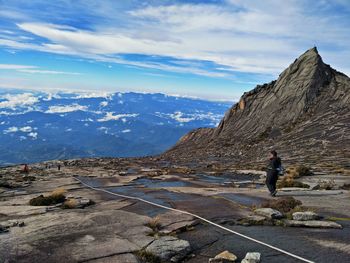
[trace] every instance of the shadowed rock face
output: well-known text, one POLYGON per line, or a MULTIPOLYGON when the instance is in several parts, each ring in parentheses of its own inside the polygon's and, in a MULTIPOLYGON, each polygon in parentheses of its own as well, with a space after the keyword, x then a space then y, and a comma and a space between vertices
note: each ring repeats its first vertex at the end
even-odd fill
POLYGON ((324 63, 316 48, 312 48, 295 60, 287 69, 282 72, 277 80, 263 85, 259 85, 254 89, 243 94, 239 102, 228 111, 217 128, 197 129, 184 136, 174 147, 164 154, 164 157, 176 160, 176 158, 191 161, 223 159, 234 162, 241 161, 259 162, 265 157, 268 150, 274 148, 281 152, 285 160, 296 161, 302 159, 307 162, 314 163, 321 161, 332 161, 345 165, 350 156, 349 152, 350 144, 350 79, 345 75, 333 69, 328 65, 324 63))

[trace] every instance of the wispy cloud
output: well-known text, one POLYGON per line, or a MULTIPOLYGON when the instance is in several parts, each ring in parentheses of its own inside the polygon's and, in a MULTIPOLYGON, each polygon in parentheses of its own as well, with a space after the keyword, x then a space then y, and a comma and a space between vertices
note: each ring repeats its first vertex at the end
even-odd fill
POLYGON ((81 73, 73 72, 55 71, 49 70, 31 69, 18 69, 17 71, 25 73, 36 74, 51 74, 58 75, 56 74, 63 75, 81 75, 81 73))
POLYGON ((20 72, 34 74, 52 74, 75 75, 81 75, 81 73, 74 72, 70 72, 51 70, 46 70, 40 69, 36 66, 26 65, 6 64, 0 64, 0 70, 14 70, 20 72))
POLYGON ((136 117, 140 114, 116 114, 115 116, 113 112, 107 112, 105 116, 104 117, 97 120, 99 122, 114 121, 112 120, 117 121, 121 119, 123 120, 125 118, 136 117))
MULTIPOLYGON (((97 1, 87 0, 46 2, 41 0, 23 7, 19 1, 14 1, 0 11, 0 16, 10 19, 14 26, 1 29, 0 45, 13 50, 33 50, 42 52, 74 56, 94 61, 123 64, 144 69, 151 69, 184 74, 192 74, 216 78, 234 78, 237 73, 261 74, 271 76, 275 76, 301 53, 314 45, 319 46, 320 52, 326 56, 326 61, 349 74, 350 62, 343 57, 350 57, 350 19, 350 2, 345 0, 325 1, 309 1, 290 0, 284 1, 268 0, 264 1, 256 0, 247 1, 241 0, 209 1, 210 3, 198 1, 153 1, 146 2, 136 1, 97 1), (41 12, 32 17, 34 11, 43 4, 48 12, 41 12)), ((43 74, 68 74, 75 75, 79 73, 37 68, 22 68, 21 72, 43 74)))
POLYGON ((89 108, 87 106, 83 106, 78 104, 74 104, 70 105, 54 106, 50 106, 48 110, 44 113, 65 113, 77 111, 85 111, 89 108))

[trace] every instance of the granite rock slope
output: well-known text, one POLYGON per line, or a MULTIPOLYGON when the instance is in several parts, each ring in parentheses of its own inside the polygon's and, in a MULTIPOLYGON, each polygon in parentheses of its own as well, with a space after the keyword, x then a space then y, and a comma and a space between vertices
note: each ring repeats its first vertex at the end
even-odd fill
POLYGON ((202 128, 194 130, 182 137, 177 144, 163 155, 166 159, 191 162, 196 161, 213 161, 217 160, 237 163, 244 162, 259 163, 265 158, 268 150, 274 148, 281 152, 285 160, 292 162, 297 162, 301 160, 306 163, 315 164, 322 162, 331 162, 337 165, 344 166, 348 165, 350 156, 350 78, 344 74, 337 71, 324 63, 315 46, 303 54, 281 73, 278 79, 267 84, 259 85, 254 89, 243 94, 239 101, 228 110, 217 128, 202 128))

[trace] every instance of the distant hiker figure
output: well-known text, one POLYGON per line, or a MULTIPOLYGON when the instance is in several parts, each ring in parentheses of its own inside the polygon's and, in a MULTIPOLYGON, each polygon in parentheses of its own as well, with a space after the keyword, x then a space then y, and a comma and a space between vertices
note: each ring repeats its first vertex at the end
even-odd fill
POLYGON ((27 174, 28 172, 29 174, 29 168, 27 164, 24 164, 23 171, 23 172, 27 174))
POLYGON ((61 168, 61 165, 59 163, 57 167, 58 169, 59 172, 61 168))
POLYGON ((276 151, 274 150, 269 153, 269 161, 268 165, 267 170, 266 184, 271 196, 275 197, 277 192, 276 188, 276 184, 278 179, 278 176, 280 172, 282 166, 281 164, 281 160, 278 156, 276 151))

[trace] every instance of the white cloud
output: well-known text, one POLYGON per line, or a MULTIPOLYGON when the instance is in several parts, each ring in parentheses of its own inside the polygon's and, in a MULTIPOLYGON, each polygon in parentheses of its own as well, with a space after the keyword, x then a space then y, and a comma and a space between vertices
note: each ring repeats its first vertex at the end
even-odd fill
POLYGON ((220 114, 215 114, 211 112, 205 112, 199 111, 195 113, 184 113, 180 111, 174 111, 176 112, 170 114, 166 114, 158 112, 155 113, 156 116, 164 118, 169 118, 181 123, 186 123, 197 120, 206 120, 210 121, 212 126, 216 126, 220 121, 222 119, 222 115, 220 114))
POLYGON ((106 107, 108 105, 108 101, 104 101, 100 103, 101 108, 102 107, 106 107))
POLYGON ((18 70, 25 69, 38 68, 35 66, 25 65, 11 64, 0 64, 0 69, 3 70, 18 70))
MULTIPOLYGON (((173 1, 174 4, 154 5, 145 3, 127 13, 120 12, 124 22, 115 23, 116 19, 108 3, 94 4, 90 11, 91 13, 104 18, 91 21, 90 31, 56 24, 19 22, 18 27, 22 30, 45 39, 36 42, 27 40, 0 39, 0 44, 14 49, 32 49, 40 51, 73 55, 110 63, 120 63, 147 68, 217 77, 229 77, 236 71, 270 74, 277 74, 298 55, 315 44, 326 48, 330 46, 334 47, 326 58, 341 69, 350 69, 349 62, 341 58, 349 57, 349 22, 347 14, 332 13, 334 3, 339 4, 346 10, 350 10, 347 0, 327 1, 302 1, 294 0, 282 1, 270 0, 262 1, 226 0, 216 4, 191 4, 182 0, 183 4, 173 1), (182 60, 175 63, 154 62, 149 60, 133 61, 123 59, 120 54, 132 54, 171 57, 192 62, 185 65, 182 60), (210 61, 220 66, 209 68, 202 65, 210 61), (199 61, 193 65, 193 61, 199 61)), ((24 69, 24 70, 39 73, 45 69, 24 69)), ((4 16, 12 17, 13 13, 4 9, 4 16)), ((18 21, 33 21, 33 19, 19 19, 18 21)), ((85 10, 84 6, 78 7, 85 10)))
POLYGON ((124 118, 136 117, 140 114, 121 114, 113 115, 113 112, 107 112, 105 116, 105 117, 99 119, 96 121, 103 122, 115 120, 117 121, 118 120, 124 118))
POLYGON ((30 137, 32 137, 32 139, 37 139, 38 135, 38 133, 36 132, 31 132, 28 134, 26 134, 30 137))
POLYGON ((183 117, 184 115, 182 112, 178 111, 173 114, 168 115, 173 119, 179 122, 189 122, 195 120, 195 118, 191 117, 183 117))
POLYGON ((9 127, 9 128, 3 131, 4 134, 17 132, 19 129, 17 127, 13 126, 14 127, 9 127))
POLYGON ((106 92, 102 91, 104 92, 79 92, 79 95, 75 96, 74 98, 78 99, 85 98, 103 98, 110 99, 110 98, 112 94, 110 92, 106 92))
MULTIPOLYGON (((0 70, 14 70, 18 72, 33 74, 51 74, 55 75, 59 74, 68 75, 81 75, 81 73, 74 72, 70 72, 51 70, 46 70, 40 69, 36 66, 31 65, 27 65, 9 64, 0 64, 0 70)), ((0 45, 1 43, 1 38, 0 40, 0 45)))
POLYGON ((26 126, 19 129, 21 132, 31 132, 33 130, 32 127, 28 126, 26 126))
POLYGON ((12 95, 14 94, 8 94, 2 97, 6 100, 0 102, 0 108, 7 108, 14 109, 18 107, 30 106, 38 102, 40 100, 31 93, 24 93, 22 94, 18 94, 12 95))
POLYGON ((99 130, 105 133, 106 134, 108 134, 109 129, 107 127, 103 127, 103 126, 99 128, 96 129, 99 130))
POLYGON ((132 131, 130 129, 126 129, 121 131, 123 133, 130 133, 132 131))
POLYGON ((44 113, 64 113, 78 111, 85 111, 89 108, 87 106, 83 106, 78 104, 74 104, 70 105, 54 106, 50 106, 48 110, 44 113))
POLYGON ((66 75, 81 75, 81 73, 73 72, 55 71, 51 70, 47 70, 31 69, 18 69, 17 71, 25 73, 36 74, 46 74, 61 75, 59 74, 66 75))

